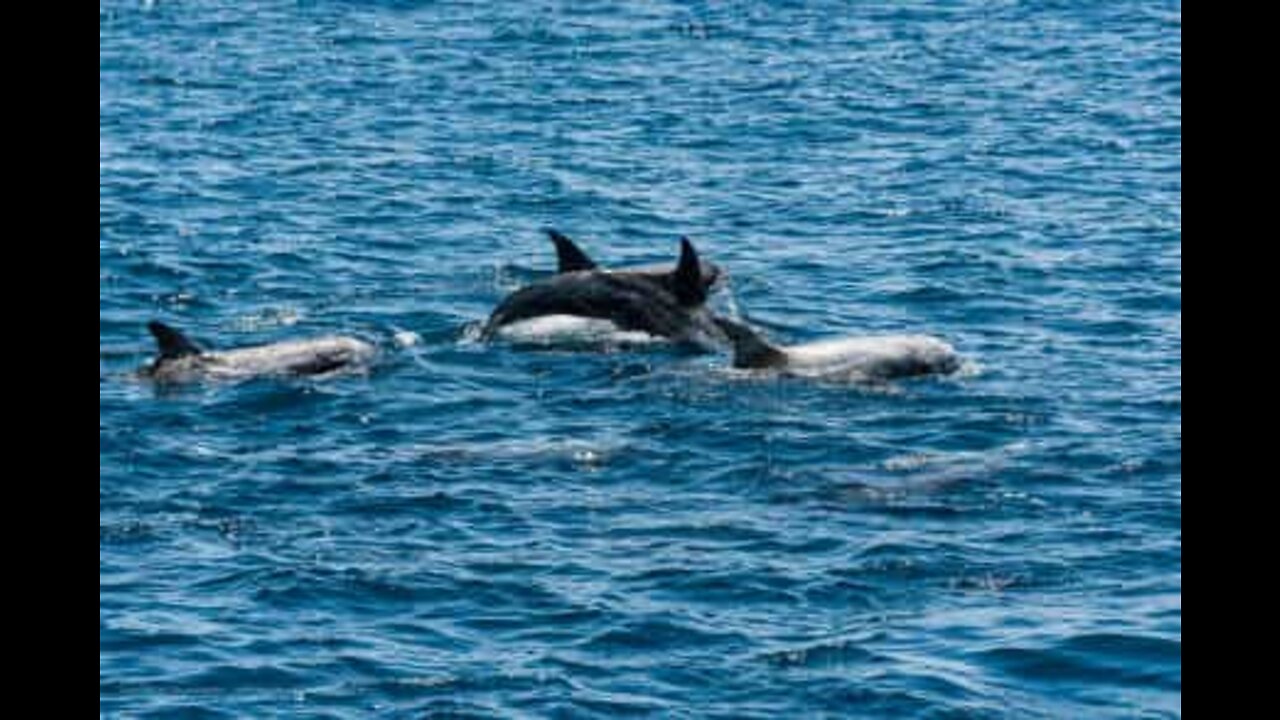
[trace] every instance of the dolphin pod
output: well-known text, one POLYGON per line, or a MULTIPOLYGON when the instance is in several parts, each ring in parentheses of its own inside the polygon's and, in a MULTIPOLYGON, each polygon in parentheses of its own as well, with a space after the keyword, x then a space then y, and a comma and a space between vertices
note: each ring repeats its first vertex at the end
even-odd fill
MULTIPOLYGON (((716 315, 706 303, 726 275, 718 265, 702 260, 690 239, 682 238, 677 264, 609 269, 600 267, 575 241, 553 229, 546 231, 556 250, 559 270, 554 276, 523 287, 502 300, 485 324, 480 336, 486 341, 517 337, 520 329, 578 322, 603 324, 623 333, 636 333, 712 351, 726 345, 732 348, 734 368, 748 371, 871 382, 926 375, 942 375, 955 372, 962 365, 952 346, 937 338, 919 335, 848 337, 792 346, 775 345, 745 323, 716 315)), ((161 382, 186 382, 203 379, 230 379, 263 376, 321 376, 369 365, 377 354, 374 346, 352 337, 331 336, 229 350, 204 350, 177 330, 154 321, 148 327, 159 347, 159 356, 141 372, 144 376, 161 382)))
POLYGON ((728 343, 734 351, 734 367, 741 370, 782 373, 795 376, 875 382, 922 375, 954 373, 961 365, 953 347, 936 338, 918 335, 848 337, 789 347, 776 346, 745 324, 713 314, 704 304, 724 274, 718 266, 701 260, 689 239, 682 239, 680 260, 674 270, 666 266, 611 270, 600 268, 572 239, 554 230, 548 230, 559 260, 559 276, 518 290, 497 308, 486 327, 485 338, 502 337, 502 329, 536 319, 575 317, 608 321, 622 331, 639 331, 680 342, 709 345, 728 343))

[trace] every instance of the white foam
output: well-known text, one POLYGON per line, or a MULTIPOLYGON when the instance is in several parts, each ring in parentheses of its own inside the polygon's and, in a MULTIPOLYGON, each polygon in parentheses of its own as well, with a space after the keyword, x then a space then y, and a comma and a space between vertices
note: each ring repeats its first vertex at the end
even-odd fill
POLYGON ((396 331, 393 337, 395 344, 402 349, 406 349, 414 347, 422 343, 422 339, 421 335, 415 332, 404 330, 396 331))

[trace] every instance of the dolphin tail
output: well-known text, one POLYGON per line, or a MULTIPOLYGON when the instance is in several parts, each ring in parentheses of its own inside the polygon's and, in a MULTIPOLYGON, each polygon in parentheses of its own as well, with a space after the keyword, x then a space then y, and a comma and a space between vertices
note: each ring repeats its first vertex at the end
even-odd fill
POLYGON ((748 326, 718 316, 714 321, 722 329, 732 342, 734 347, 734 367, 741 369, 759 369, 784 367, 787 363, 787 357, 784 351, 770 343, 748 326))
POLYGON ((559 265, 558 272, 562 274, 567 273, 596 270, 598 266, 573 240, 553 229, 547 229, 548 234, 556 248, 559 265))
POLYGON ((153 321, 148 324, 148 329, 158 344, 161 360, 173 360, 191 356, 196 356, 203 353, 202 349, 180 332, 158 321, 153 321))

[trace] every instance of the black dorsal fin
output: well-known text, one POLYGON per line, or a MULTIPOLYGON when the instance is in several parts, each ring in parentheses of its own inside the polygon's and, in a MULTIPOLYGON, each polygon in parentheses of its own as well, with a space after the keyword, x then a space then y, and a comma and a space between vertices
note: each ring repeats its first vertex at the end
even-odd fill
POLYGON ((154 321, 148 324, 148 329, 155 339, 159 347, 160 360, 170 360, 199 355, 203 352, 201 348, 178 331, 158 321, 154 321))
POLYGON ((547 229, 548 235, 555 245, 559 263, 559 273, 569 273, 595 270, 598 266, 578 246, 573 240, 553 229, 547 229))
POLYGON ((677 298, 681 304, 687 307, 691 307, 704 304, 707 299, 707 289, 702 276, 701 263, 696 250, 688 238, 681 238, 681 256, 673 277, 673 288, 677 298))
POLYGON ((784 351, 770 343, 748 326, 723 318, 717 317, 714 322, 727 334, 734 346, 734 367, 741 369, 783 368, 787 363, 787 357, 784 351))

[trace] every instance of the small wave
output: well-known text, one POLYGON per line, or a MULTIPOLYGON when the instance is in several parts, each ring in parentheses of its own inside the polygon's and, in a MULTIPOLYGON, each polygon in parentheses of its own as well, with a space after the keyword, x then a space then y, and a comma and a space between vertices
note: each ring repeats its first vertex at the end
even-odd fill
POLYGON ((419 445, 411 451, 418 459, 454 463, 466 463, 480 461, 520 462, 546 460, 565 460, 582 469, 590 469, 606 465, 627 449, 628 445, 620 440, 600 440, 565 438, 533 438, 527 439, 486 442, 462 442, 419 445))
POLYGON ((113 523, 100 524, 100 545, 128 545, 148 542, 158 538, 160 532, 151 524, 138 519, 113 523))
POLYGON ((841 670, 883 661, 878 654, 862 646, 856 640, 838 640, 789 649, 773 651, 762 657, 764 661, 774 667, 786 670, 798 669, 809 670, 841 670))
POLYGON ((1044 646, 1014 646, 988 650, 980 656, 986 663, 994 665, 1013 675, 1030 680, 1056 683, 1065 681, 1100 682, 1147 687, 1154 684, 1173 691, 1180 691, 1182 682, 1181 671, 1182 648, 1179 640, 1135 635, 1091 634, 1078 636, 1044 646))
POLYGON ((650 651, 660 649, 672 651, 682 648, 704 648, 745 643, 747 639, 737 633, 715 632, 698 629, 687 624, 666 620, 644 620, 607 630, 592 637, 582 645, 581 650, 606 653, 650 651))

